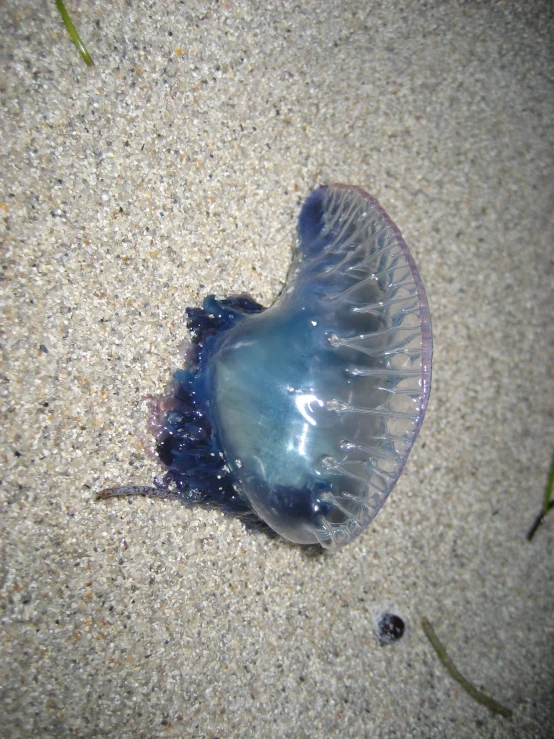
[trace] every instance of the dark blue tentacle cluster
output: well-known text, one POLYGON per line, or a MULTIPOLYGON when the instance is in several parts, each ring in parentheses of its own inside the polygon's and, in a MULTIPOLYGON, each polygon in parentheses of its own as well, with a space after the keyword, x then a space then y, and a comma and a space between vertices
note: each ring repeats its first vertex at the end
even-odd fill
POLYGON ((203 348, 209 338, 220 332, 231 328, 244 316, 262 312, 267 309, 246 295, 232 296, 219 300, 213 295, 209 295, 204 299, 202 308, 187 308, 186 312, 188 317, 187 326, 192 335, 193 344, 203 348))
POLYGON ((243 500, 234 488, 231 474, 227 466, 210 418, 210 402, 206 385, 206 372, 216 335, 234 326, 244 316, 262 312, 265 308, 247 296, 235 296, 220 300, 212 295, 203 300, 203 308, 187 308, 187 326, 192 336, 192 346, 188 356, 186 368, 175 373, 171 395, 161 400, 158 421, 162 428, 161 438, 157 445, 157 453, 167 469, 163 485, 174 490, 184 501, 197 502, 220 507, 241 517, 257 519, 249 504, 243 500))

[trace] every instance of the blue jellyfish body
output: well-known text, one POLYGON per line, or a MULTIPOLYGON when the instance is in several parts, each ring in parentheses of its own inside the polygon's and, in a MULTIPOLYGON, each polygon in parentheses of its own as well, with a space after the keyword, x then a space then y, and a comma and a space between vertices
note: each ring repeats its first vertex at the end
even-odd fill
POLYGON ((422 423, 430 391, 432 343, 430 318, 425 291, 411 255, 398 230, 375 199, 357 187, 334 185, 317 189, 304 204, 298 224, 298 243, 286 285, 278 300, 267 310, 245 296, 219 300, 209 295, 201 308, 186 310, 194 344, 186 368, 176 373, 171 395, 158 405, 158 452, 167 469, 165 484, 185 499, 216 505, 247 518, 260 520, 287 539, 300 544, 319 543, 328 549, 343 546, 364 530, 379 511, 399 476, 422 423))

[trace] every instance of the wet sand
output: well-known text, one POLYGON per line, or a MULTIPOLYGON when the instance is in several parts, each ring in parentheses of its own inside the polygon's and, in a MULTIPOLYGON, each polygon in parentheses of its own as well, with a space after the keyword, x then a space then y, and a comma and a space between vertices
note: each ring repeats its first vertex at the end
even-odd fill
POLYGON ((554 444, 553 303, 554 84, 552 77, 554 10, 550 1, 510 3, 303 2, 67 3, 96 65, 87 69, 68 37, 53 4, 10 2, 2 6, 1 220, 3 247, 2 402, 0 736, 5 737, 342 737, 545 737, 553 735, 553 514, 529 544, 524 537, 538 511, 554 444), (314 186, 336 181, 360 185, 379 199, 409 243, 428 291, 435 341, 433 386, 426 420, 401 479, 370 529, 338 554, 318 553, 252 532, 222 513, 152 499, 94 501, 101 488, 127 483, 148 485, 159 471, 147 429, 148 397, 160 394, 180 360, 179 345, 187 336, 183 310, 209 294, 247 293, 268 305, 284 286, 300 205, 314 186), (461 672, 514 712, 509 721, 473 701, 446 673, 419 626, 427 616, 461 672), (374 625, 385 610, 402 616, 407 631, 397 643, 381 646, 374 625))

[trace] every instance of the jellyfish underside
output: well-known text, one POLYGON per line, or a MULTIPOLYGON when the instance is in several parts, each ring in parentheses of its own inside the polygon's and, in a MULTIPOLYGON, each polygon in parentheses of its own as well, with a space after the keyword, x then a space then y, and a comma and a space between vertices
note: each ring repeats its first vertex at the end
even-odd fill
POLYGON ((156 417, 159 457, 167 468, 163 484, 186 500, 219 506, 250 521, 261 521, 283 537, 299 544, 318 543, 329 549, 343 546, 368 527, 397 481, 421 425, 430 390, 431 328, 425 292, 415 264, 399 232, 375 199, 355 187, 336 185, 317 189, 305 203, 298 222, 298 244, 284 291, 268 310, 244 295, 223 299, 207 296, 202 308, 186 309, 193 342, 186 367, 175 374, 170 394, 160 401, 156 417))

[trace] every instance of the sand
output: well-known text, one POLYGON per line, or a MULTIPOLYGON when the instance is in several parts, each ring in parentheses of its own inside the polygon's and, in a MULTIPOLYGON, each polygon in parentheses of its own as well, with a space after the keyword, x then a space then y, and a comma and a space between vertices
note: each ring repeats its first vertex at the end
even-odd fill
POLYGON ((554 735, 553 514, 529 544, 524 537, 539 509, 554 444, 553 280, 554 8, 551 2, 247 2, 68 2, 68 8, 96 63, 87 69, 65 31, 54 3, 7 1, 2 6, 0 209, 3 246, 2 321, 2 404, 0 737, 19 737, 292 737, 548 737, 554 735), (350 546, 334 554, 315 552, 255 533, 222 513, 147 498, 94 501, 101 488, 127 483, 148 485, 160 470, 147 429, 148 397, 159 395, 180 361, 179 345, 187 336, 183 310, 209 294, 245 292, 267 304, 281 291, 290 261, 300 204, 315 186, 335 180, 360 185, 376 196, 402 230, 427 286, 435 339, 433 386, 427 417, 402 478, 372 526, 350 546), (423 616, 429 618, 461 672, 514 712, 510 721, 473 701, 446 673, 419 626, 423 616), (383 647, 375 636, 375 622, 387 610, 406 622, 404 638, 383 647))

